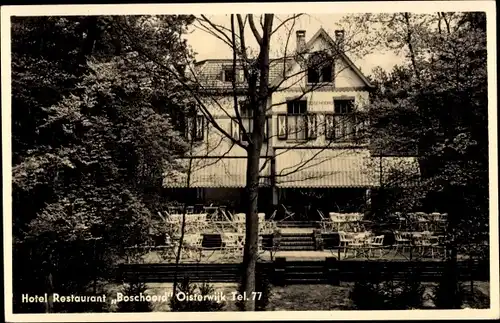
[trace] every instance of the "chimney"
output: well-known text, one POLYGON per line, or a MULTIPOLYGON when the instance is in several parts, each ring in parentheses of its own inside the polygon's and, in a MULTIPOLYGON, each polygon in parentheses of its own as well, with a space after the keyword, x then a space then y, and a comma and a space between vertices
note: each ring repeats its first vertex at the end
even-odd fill
POLYGON ((344 37, 345 31, 343 30, 335 30, 335 41, 337 45, 340 50, 340 51, 344 51, 344 37))
POLYGON ((305 49, 305 43, 306 45, 305 38, 306 30, 299 30, 297 31, 296 32, 296 47, 297 53, 303 53, 303 52, 305 49))

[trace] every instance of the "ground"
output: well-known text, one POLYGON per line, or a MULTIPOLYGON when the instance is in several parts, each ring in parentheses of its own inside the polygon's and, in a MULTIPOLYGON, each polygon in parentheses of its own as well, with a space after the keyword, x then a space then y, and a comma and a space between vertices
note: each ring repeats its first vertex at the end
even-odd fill
POLYGON ((293 310, 297 311, 320 310, 346 310, 353 309, 351 302, 349 298, 349 293, 351 288, 350 284, 342 284, 341 286, 319 285, 294 285, 283 287, 274 287, 272 293, 271 299, 267 309, 270 311, 288 311, 293 310))
MULTIPOLYGON (((343 282, 340 286, 322 285, 293 285, 281 287, 273 286, 269 303, 266 310, 269 311, 288 311, 353 310, 354 308, 349 298, 349 293, 354 283, 349 283, 343 282)), ((474 296, 470 297, 470 292, 468 292, 469 282, 463 283, 466 290, 466 301, 463 307, 476 308, 489 308, 489 282, 484 282, 474 281, 474 296)), ((216 292, 221 292, 228 297, 224 311, 237 311, 235 303, 232 299, 232 293, 237 290, 237 284, 231 283, 213 283, 216 292)), ((148 295, 162 295, 172 291, 172 283, 152 283, 148 285, 148 295)), ((432 301, 430 301, 430 293, 432 289, 433 283, 427 283, 426 285, 424 308, 433 309, 432 301)), ((170 311, 169 302, 155 302, 153 305, 153 311, 170 311)), ((120 286, 115 284, 111 284, 107 286, 108 295, 113 297, 120 290, 120 286)), ((113 306, 109 309, 113 311, 113 306)))

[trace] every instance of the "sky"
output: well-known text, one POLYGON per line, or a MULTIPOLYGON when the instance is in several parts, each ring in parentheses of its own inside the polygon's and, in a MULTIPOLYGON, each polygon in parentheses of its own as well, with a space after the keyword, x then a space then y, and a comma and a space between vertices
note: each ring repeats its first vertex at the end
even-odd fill
MULTIPOLYGON (((346 29, 346 38, 349 31, 348 26, 342 24, 341 20, 344 15, 334 14, 306 14, 296 19, 295 26, 290 22, 279 28, 278 32, 273 35, 271 41, 271 50, 274 57, 278 57, 283 54, 287 38, 289 38, 288 48, 288 52, 296 47, 295 34, 297 30, 306 30, 306 42, 322 27, 333 38, 335 29, 346 29)), ((228 58, 232 58, 232 52, 227 44, 201 29, 199 23, 195 23, 189 34, 185 36, 191 46, 196 53, 196 60, 228 58)), ((379 66, 386 70, 390 70, 394 65, 402 63, 403 58, 391 52, 382 52, 378 51, 367 55, 360 56, 360 53, 354 51, 348 55, 364 74, 369 75, 374 67, 379 66)), ((230 29, 230 15, 206 15, 212 22, 230 29)), ((256 48, 256 41, 250 29, 247 24, 245 35, 249 47, 256 48)), ((291 16, 277 15, 274 21, 273 28, 278 27, 283 20, 291 16)), ((262 31, 258 14, 254 19, 258 30, 262 31)), ((235 25, 237 29, 236 21, 235 25)))

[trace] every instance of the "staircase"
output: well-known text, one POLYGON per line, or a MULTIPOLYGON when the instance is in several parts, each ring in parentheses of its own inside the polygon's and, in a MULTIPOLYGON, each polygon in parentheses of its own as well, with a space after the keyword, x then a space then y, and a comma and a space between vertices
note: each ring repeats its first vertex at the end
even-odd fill
POLYGON ((311 233, 283 233, 280 240, 280 244, 279 251, 300 251, 315 250, 313 236, 311 233))
POLYGON ((318 222, 314 221, 278 221, 277 223, 277 227, 280 228, 319 228, 320 226, 318 222))
POLYGON ((295 261, 295 262, 288 264, 285 268, 284 278, 287 284, 323 284, 328 282, 325 275, 325 268, 323 262, 313 261, 295 261))

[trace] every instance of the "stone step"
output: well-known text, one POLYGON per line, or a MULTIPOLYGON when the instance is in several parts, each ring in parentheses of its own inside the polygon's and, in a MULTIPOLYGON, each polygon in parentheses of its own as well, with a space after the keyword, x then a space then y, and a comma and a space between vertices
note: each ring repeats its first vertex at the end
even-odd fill
POLYGON ((315 278, 323 278, 324 272, 319 270, 316 268, 310 268, 315 270, 307 271, 286 271, 285 269, 285 277, 292 279, 315 278))
POLYGON ((300 250, 307 251, 307 250, 311 251, 315 250, 314 246, 281 246, 280 244, 279 250, 284 251, 302 251, 300 250))
POLYGON ((287 283, 290 284, 327 284, 328 282, 326 279, 322 278, 304 278, 302 279, 291 279, 287 280, 287 283))
POLYGON ((283 233, 281 236, 281 238, 292 238, 290 237, 297 238, 311 238, 313 237, 312 233, 283 233))
POLYGON ((314 245, 314 241, 283 241, 283 239, 280 243, 281 246, 312 246, 314 245))
POLYGON ((282 241, 314 241, 312 237, 283 237, 279 240, 282 241))

